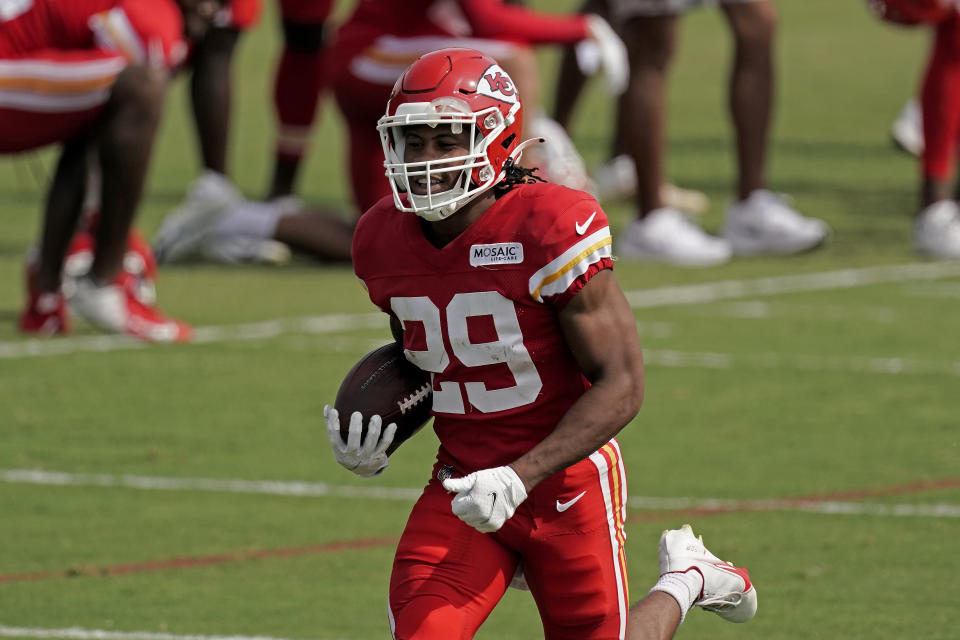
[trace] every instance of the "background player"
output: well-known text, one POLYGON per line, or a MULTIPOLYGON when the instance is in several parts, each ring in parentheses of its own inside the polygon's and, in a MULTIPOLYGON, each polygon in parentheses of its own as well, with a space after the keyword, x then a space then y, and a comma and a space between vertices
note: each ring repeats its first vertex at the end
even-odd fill
POLYGON ((666 116, 666 78, 676 41, 678 15, 704 0, 610 0, 611 11, 630 52, 631 80, 621 105, 628 150, 636 161, 638 220, 629 226, 617 244, 619 256, 662 261, 688 266, 705 266, 725 262, 734 254, 787 254, 808 250, 824 242, 829 230, 822 221, 800 215, 780 198, 766 189, 766 154, 773 97, 773 43, 777 17, 771 0, 714 0, 720 4, 735 39, 735 52, 729 90, 730 106, 735 131, 738 174, 736 201, 728 209, 722 238, 711 237, 677 210, 665 206, 660 190, 664 182, 664 144, 666 116))
POLYGON ((5 4, 0 23, 0 152, 13 153, 61 142, 63 147, 46 203, 38 262, 28 271, 28 302, 19 322, 23 332, 66 333, 70 327, 61 283, 64 259, 81 215, 88 173, 88 157, 93 157, 102 169, 100 208, 92 263, 69 296, 72 309, 98 327, 154 341, 182 341, 190 338, 190 329, 137 298, 134 284, 122 268, 129 232, 141 196, 153 142, 172 69, 182 62, 186 49, 184 33, 199 39, 220 5, 216 0, 85 0, 67 3, 50 0, 32 0, 5 4))
MULTIPOLYGON (((468 46, 485 50, 503 61, 508 72, 518 72, 520 90, 539 95, 539 77, 531 44, 594 41, 612 93, 622 92, 627 76, 626 53, 622 43, 605 21, 596 16, 552 16, 505 4, 499 0, 461 0, 457 2, 419 0, 398 5, 391 0, 363 0, 339 30, 326 56, 330 82, 348 128, 350 181, 358 215, 391 191, 383 173, 383 155, 375 124, 400 72, 421 54, 447 46, 468 46)), ((325 260, 349 260, 352 225, 334 215, 290 208, 286 200, 273 203, 242 203, 234 190, 222 179, 210 179, 198 185, 184 207, 168 216, 153 243, 160 262, 169 262, 197 257, 236 262, 222 248, 251 246, 254 254, 272 256, 277 254, 264 240, 279 240, 325 260)), ((535 110, 530 134, 540 135, 546 130, 562 135, 561 143, 545 150, 533 164, 545 166, 557 177, 586 187, 582 161, 577 171, 578 154, 561 130, 535 110)))
POLYGON ((914 223, 914 245, 919 252, 941 258, 960 258, 960 206, 957 201, 958 194, 953 184, 958 142, 960 138, 960 14, 957 3, 952 0, 877 0, 869 4, 884 18, 894 23, 930 26, 934 31, 934 41, 922 84, 921 103, 923 134, 922 138, 920 207, 914 223))
POLYGON ((227 177, 227 163, 231 99, 230 69, 239 34, 255 25, 262 11, 262 0, 234 0, 217 15, 216 24, 194 50, 191 59, 191 99, 204 172, 191 186, 183 203, 170 214, 154 243, 161 264, 196 257, 229 263, 252 262, 280 263, 290 259, 288 244, 303 249, 323 259, 348 260, 351 225, 340 221, 337 215, 315 212, 305 213, 303 204, 293 196, 300 165, 306 152, 320 100, 326 86, 326 25, 334 0, 279 0, 284 45, 275 73, 273 100, 278 123, 272 179, 264 202, 247 201, 227 177))
MULTIPOLYGON (((517 167, 522 116, 517 91, 507 73, 489 57, 472 50, 445 49, 421 57, 399 78, 380 126, 393 194, 362 216, 353 239, 354 268, 373 301, 386 312, 411 361, 434 376, 434 427, 442 443, 432 477, 412 513, 397 550, 389 592, 394 638, 471 637, 502 596, 522 557, 525 577, 540 609, 547 638, 622 637, 627 616, 625 561, 623 556, 624 472, 614 435, 637 414, 643 394, 643 363, 633 315, 612 273, 611 238, 604 212, 590 195, 547 183, 529 183, 530 172, 517 167)), ((341 463, 366 476, 386 468, 386 457, 358 461, 343 449, 336 409, 325 409, 331 441, 341 463)), ((371 417, 367 438, 380 439, 380 419, 371 417)), ((354 413, 349 441, 359 439, 362 418, 354 413)), ((393 440, 390 428, 379 444, 393 440)))

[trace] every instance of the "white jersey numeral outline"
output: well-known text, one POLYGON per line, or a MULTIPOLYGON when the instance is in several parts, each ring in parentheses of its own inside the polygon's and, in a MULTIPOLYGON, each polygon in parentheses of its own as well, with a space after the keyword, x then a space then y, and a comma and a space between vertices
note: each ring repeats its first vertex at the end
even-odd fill
POLYGON ((443 381, 434 389, 433 410, 438 413, 462 414, 466 412, 466 401, 476 410, 486 413, 498 412, 530 404, 536 400, 542 388, 542 381, 525 345, 514 303, 496 291, 456 293, 444 310, 447 335, 443 335, 440 309, 427 297, 391 297, 391 308, 401 322, 420 322, 425 329, 426 350, 405 350, 409 360, 422 369, 433 374, 443 373, 452 361, 445 345, 444 336, 454 356, 466 367, 478 367, 501 363, 508 366, 515 380, 515 386, 490 390, 482 380, 465 382, 443 381), (467 319, 473 317, 491 317, 498 337, 496 341, 480 343, 471 342, 468 334, 467 319))

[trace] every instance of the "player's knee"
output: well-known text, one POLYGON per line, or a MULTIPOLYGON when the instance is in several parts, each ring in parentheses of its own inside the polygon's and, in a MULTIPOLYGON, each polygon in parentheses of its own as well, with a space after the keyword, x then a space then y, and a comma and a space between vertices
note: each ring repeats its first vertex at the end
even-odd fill
POLYGON ((778 25, 778 17, 775 9, 771 3, 763 2, 744 3, 739 15, 735 16, 732 22, 735 37, 738 47, 752 49, 771 49, 775 37, 778 25))
POLYGON ((284 21, 283 26, 283 31, 285 44, 288 49, 301 53, 311 53, 319 51, 323 47, 325 40, 325 32, 324 23, 317 23, 301 24, 288 21, 284 21))
POLYGON ((111 101, 118 105, 138 110, 144 117, 159 118, 162 108, 169 80, 169 72, 165 69, 151 65, 133 65, 126 68, 119 76, 113 88, 111 95, 111 101))

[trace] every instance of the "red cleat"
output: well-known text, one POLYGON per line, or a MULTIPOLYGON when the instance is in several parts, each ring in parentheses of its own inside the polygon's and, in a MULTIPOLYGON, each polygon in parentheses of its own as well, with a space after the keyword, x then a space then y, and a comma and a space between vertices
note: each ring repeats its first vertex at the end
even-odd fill
POLYGON ((59 292, 29 292, 28 297, 27 308, 20 314, 18 325, 21 332, 48 336, 69 334, 72 329, 63 295, 59 292))

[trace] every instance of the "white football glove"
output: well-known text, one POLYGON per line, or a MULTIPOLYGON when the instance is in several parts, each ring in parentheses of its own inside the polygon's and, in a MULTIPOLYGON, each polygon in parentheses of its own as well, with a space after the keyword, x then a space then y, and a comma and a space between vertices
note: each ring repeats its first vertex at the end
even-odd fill
POLYGON ((466 523, 483 533, 496 532, 513 515, 516 509, 528 496, 522 481, 509 465, 495 468, 480 470, 461 478, 450 478, 443 481, 444 488, 448 491, 457 493, 452 502, 452 512, 466 523))
POLYGON ((362 477, 371 477, 381 473, 389 466, 386 451, 392 442, 397 427, 394 422, 383 429, 381 438, 382 418, 378 415, 373 415, 369 420, 366 438, 362 442, 363 418, 360 412, 355 412, 351 415, 347 440, 345 444, 341 436, 338 411, 327 404, 324 409, 328 435, 334 455, 339 463, 349 470, 362 477))
POLYGON ((590 76, 602 68, 606 82, 606 89, 609 95, 620 95, 626 90, 629 79, 629 64, 626 46, 607 21, 598 15, 588 14, 586 18, 588 31, 590 38, 578 44, 576 48, 577 59, 582 71, 590 76))

